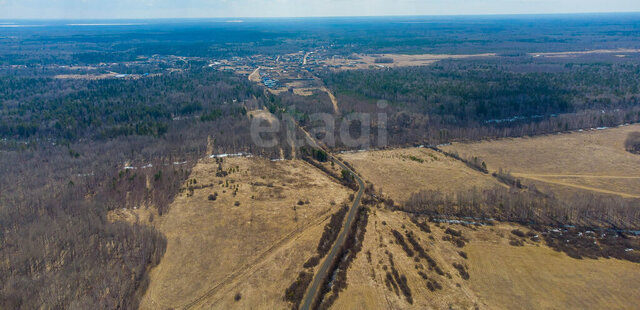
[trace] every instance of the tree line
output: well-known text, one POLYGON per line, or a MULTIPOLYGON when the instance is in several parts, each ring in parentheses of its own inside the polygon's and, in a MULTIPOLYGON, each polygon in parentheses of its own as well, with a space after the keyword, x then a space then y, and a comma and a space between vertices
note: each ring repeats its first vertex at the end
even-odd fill
POLYGON ((398 208, 408 212, 435 216, 468 217, 479 219, 491 219, 521 223, 526 225, 533 224, 539 225, 558 226, 570 225, 584 227, 592 227, 616 229, 638 229, 640 225, 640 211, 637 207, 639 201, 635 199, 625 199, 620 197, 597 195, 589 193, 580 193, 568 198, 558 198, 551 194, 544 194, 531 187, 525 190, 517 187, 506 188, 498 186, 494 188, 482 190, 476 189, 449 194, 432 190, 423 190, 411 195, 407 202, 398 208))

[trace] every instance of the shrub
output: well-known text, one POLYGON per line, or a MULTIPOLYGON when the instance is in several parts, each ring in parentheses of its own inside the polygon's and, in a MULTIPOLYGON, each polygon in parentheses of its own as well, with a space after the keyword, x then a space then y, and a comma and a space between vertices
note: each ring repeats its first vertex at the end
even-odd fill
POLYGON ((468 259, 467 253, 463 251, 459 251, 458 254, 465 259, 468 259))
POLYGON ((326 224, 322 235, 317 248, 317 252, 320 257, 324 257, 329 250, 336 239, 340 231, 342 224, 344 218, 349 208, 343 205, 340 210, 333 214, 330 219, 329 223, 326 224))
POLYGON ((431 230, 429 226, 426 222, 420 222, 414 217, 412 217, 411 220, 420 230, 426 233, 431 233, 431 230))
POLYGON ((240 300, 242 296, 241 297, 241 293, 236 293, 236 295, 234 297, 234 301, 236 301, 236 302, 240 300))
POLYGON ((519 230, 519 229, 515 229, 511 231, 512 234, 519 237, 523 238, 525 237, 525 233, 519 230))
POLYGON ((239 201, 235 201, 234 206, 240 206, 240 202, 239 201))
POLYGON ((632 132, 631 134, 630 132, 625 142, 625 146, 626 150, 632 153, 639 154, 640 154, 640 132, 632 132))
MULTIPOLYGON (((348 183, 354 183, 354 179, 355 181, 353 174, 347 170, 343 169, 341 172, 341 176, 342 180, 343 180, 348 183)), ((352 200, 354 199, 349 199, 352 200)))
POLYGON ((409 257, 413 257, 414 253, 409 247, 405 241, 404 238, 401 233, 396 230, 392 230, 392 234, 393 234, 398 244, 402 246, 403 249, 409 257))
POLYGON ((445 233, 453 236, 460 237, 461 235, 461 231, 456 230, 451 228, 447 228, 445 231, 445 233))
POLYGON ((427 283, 427 287, 430 291, 434 292, 433 291, 442 289, 442 285, 438 282, 436 280, 430 279, 427 283))
POLYGON ((582 231, 575 229, 566 230, 568 231, 543 233, 547 245, 555 250, 564 252, 569 256, 573 258, 580 259, 584 257, 595 259, 599 257, 609 258, 611 257, 630 261, 640 263, 640 254, 636 251, 627 249, 636 249, 640 248, 640 238, 622 233, 612 232, 597 233, 582 231))
POLYGON ((441 238, 445 241, 449 241, 453 244, 460 248, 464 247, 466 243, 468 240, 462 236, 462 232, 454 229, 448 228, 444 232, 448 235, 445 235, 441 238))
POLYGON ((304 296, 306 290, 313 278, 313 275, 304 271, 299 273, 298 278, 285 290, 285 294, 284 299, 289 302, 293 304, 293 308, 297 309, 304 296))
POLYGON ((408 304, 413 304, 412 293, 407 283, 407 279, 405 275, 401 275, 398 279, 397 277, 396 280, 400 289, 407 300, 408 304))
POLYGON ((391 273, 387 271, 385 279, 385 283, 388 289, 391 291, 396 293, 396 295, 399 295, 399 290, 397 285, 391 273))
POLYGON ((417 252, 418 253, 418 257, 422 258, 427 259, 428 254, 427 256, 425 249, 415 240, 413 233, 411 231, 406 234, 407 235, 407 239, 412 245, 416 253, 417 252))
POLYGON ((317 266, 320 260, 320 257, 316 255, 314 255, 306 261, 303 265, 304 268, 309 268, 317 266))
POLYGON ((526 188, 521 182, 520 180, 514 177, 508 172, 503 171, 501 167, 498 172, 496 172, 492 173, 492 176, 496 178, 499 181, 511 187, 521 189, 526 188))
POLYGON ((469 275, 467 271, 467 269, 464 265, 457 263, 453 263, 453 267, 458 270, 459 273, 462 279, 467 280, 468 280, 470 276, 469 275))

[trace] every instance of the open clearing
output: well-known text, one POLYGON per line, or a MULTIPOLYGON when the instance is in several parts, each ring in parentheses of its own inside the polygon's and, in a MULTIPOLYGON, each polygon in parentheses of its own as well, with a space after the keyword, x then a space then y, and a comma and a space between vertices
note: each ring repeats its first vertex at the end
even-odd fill
POLYGON ((403 213, 377 209, 371 214, 363 249, 354 262, 347 275, 348 286, 335 303, 332 309, 472 309, 476 306, 480 309, 634 309, 640 297, 640 291, 628 288, 640 286, 640 268, 634 263, 612 259, 574 259, 551 249, 539 242, 527 241, 524 246, 518 247, 509 245, 511 230, 519 227, 508 224, 473 228, 443 224, 439 227, 430 222, 432 233, 428 234, 417 228, 403 213), (428 269, 424 260, 417 262, 404 252, 391 233, 391 229, 404 233, 410 231, 443 271, 444 276, 428 269), (401 292, 397 294, 385 286, 385 273, 391 269, 387 252, 391 253, 398 273, 405 276, 413 298, 413 304, 409 304, 401 292), (470 241, 462 248, 441 239, 447 226, 459 231, 470 241), (442 286, 442 290, 430 291, 418 271, 425 273, 429 279, 434 279, 442 286), (465 281, 453 266, 453 262, 465 265, 471 277, 465 281), (457 251, 465 251, 469 259, 463 259, 457 251), (370 262, 367 253, 372 253, 370 262))
POLYGON ((599 50, 581 51, 554 52, 538 53, 531 53, 528 55, 532 55, 535 57, 540 57, 561 58, 572 57, 581 55, 598 54, 633 54, 640 53, 640 49, 597 49, 599 50))
POLYGON ((197 163, 185 187, 191 186, 194 190, 187 189, 174 200, 168 214, 157 218, 152 224, 168 238, 167 250, 159 265, 150 271, 150 283, 141 305, 141 309, 163 309, 190 306, 194 308, 239 308, 246 309, 267 308, 274 309, 288 307, 283 299, 284 291, 302 269, 303 262, 313 255, 325 221, 352 192, 338 184, 308 164, 300 160, 272 162, 262 158, 225 158, 219 171, 216 159, 208 158, 197 163), (213 201, 207 197, 218 194, 213 201), (239 292, 240 300, 233 300, 239 292), (230 173, 223 177, 220 171, 230 173))
POLYGON ((361 174, 365 180, 372 182, 378 188, 382 188, 383 192, 399 203, 407 200, 411 194, 421 190, 438 190, 450 193, 454 193, 460 190, 468 190, 474 188, 491 188, 500 184, 492 177, 469 168, 462 163, 429 149, 423 148, 400 149, 347 153, 340 155, 343 159, 353 165, 357 172, 361 174))
POLYGON ((640 124, 614 128, 567 133, 529 138, 504 139, 474 143, 455 143, 443 148, 448 151, 455 151, 464 156, 477 156, 483 159, 491 172, 502 168, 508 170, 515 176, 526 180, 545 183, 550 188, 556 188, 562 194, 578 190, 587 190, 597 193, 621 196, 627 198, 640 198, 640 156, 627 152, 623 146, 629 132, 640 131, 640 124))
POLYGON ((331 59, 321 61, 321 63, 332 66, 338 66, 342 69, 367 69, 371 67, 388 67, 392 68, 401 67, 430 65, 440 60, 453 59, 461 59, 477 57, 495 57, 496 53, 487 53, 483 54, 418 54, 414 55, 400 54, 382 54, 376 55, 356 54, 357 59, 339 58, 335 57, 331 59), (388 58, 393 59, 393 63, 376 63, 375 60, 379 58, 388 58))
POLYGON ((635 308, 640 297, 640 291, 631 288, 640 286, 640 269, 636 263, 614 259, 573 259, 563 253, 557 252, 543 245, 537 246, 529 244, 519 247, 508 245, 508 239, 510 227, 506 224, 495 228, 483 228, 474 234, 466 250, 469 256, 470 289, 476 293, 484 309, 631 309, 635 308), (505 238, 495 238, 501 233, 505 238))

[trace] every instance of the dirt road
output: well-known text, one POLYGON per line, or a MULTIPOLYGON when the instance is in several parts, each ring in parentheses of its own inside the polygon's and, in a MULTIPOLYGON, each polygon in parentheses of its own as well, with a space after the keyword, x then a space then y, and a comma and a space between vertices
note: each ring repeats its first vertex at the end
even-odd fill
POLYGON ((330 90, 324 86, 323 86, 319 89, 327 93, 332 103, 334 111, 335 114, 338 115, 340 114, 338 104, 338 102, 336 98, 330 90))
POLYGON ((301 64, 306 65, 307 65, 307 59, 310 54, 314 52, 308 52, 304 55, 303 59, 303 63, 301 64))
MULTIPOLYGON (((540 175, 530 174, 517 173, 513 173, 514 176, 532 180, 542 182, 585 190, 591 191, 604 194, 616 195, 620 196, 624 198, 640 198, 640 196, 622 192, 615 191, 599 188, 571 183, 560 180, 553 180, 548 177, 561 177, 565 175, 543 175, 547 177, 541 177, 540 175)), ((573 175, 569 177, 594 178, 620 178, 633 179, 637 177, 629 177, 599 176, 585 176, 583 175, 579 176, 573 175)))
POLYGON ((258 67, 248 76, 248 80, 253 82, 260 83, 260 77, 259 73, 260 67, 258 67))
MULTIPOLYGON (((330 158, 342 168, 352 174, 358 183, 359 189, 349 212, 343 228, 328 255, 318 270, 315 275, 313 281, 307 291, 301 307, 302 310, 310 310, 324 281, 328 275, 329 268, 333 263, 344 244, 348 233, 351 229, 365 188, 363 180, 353 171, 343 163, 328 152, 330 158)), ((309 141, 309 143, 318 148, 321 148, 315 139, 313 139, 309 133, 302 129, 309 141)))

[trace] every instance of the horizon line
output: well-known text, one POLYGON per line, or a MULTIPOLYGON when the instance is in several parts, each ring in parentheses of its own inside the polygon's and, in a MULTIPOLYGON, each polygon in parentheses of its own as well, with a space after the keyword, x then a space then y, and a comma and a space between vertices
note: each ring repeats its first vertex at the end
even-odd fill
POLYGON ((70 21, 79 20, 88 21, 93 20, 97 21, 102 20, 192 20, 215 19, 311 19, 334 18, 374 18, 387 17, 391 18, 410 17, 507 17, 512 16, 516 17, 535 16, 559 16, 582 15, 615 15, 630 14, 628 15, 640 14, 640 11, 615 11, 613 12, 573 12, 523 13, 497 13, 475 14, 441 14, 419 15, 340 15, 315 16, 220 16, 198 17, 151 17, 147 18, 139 17, 104 17, 96 18, 92 17, 84 18, 0 18, 0 21, 70 21))

